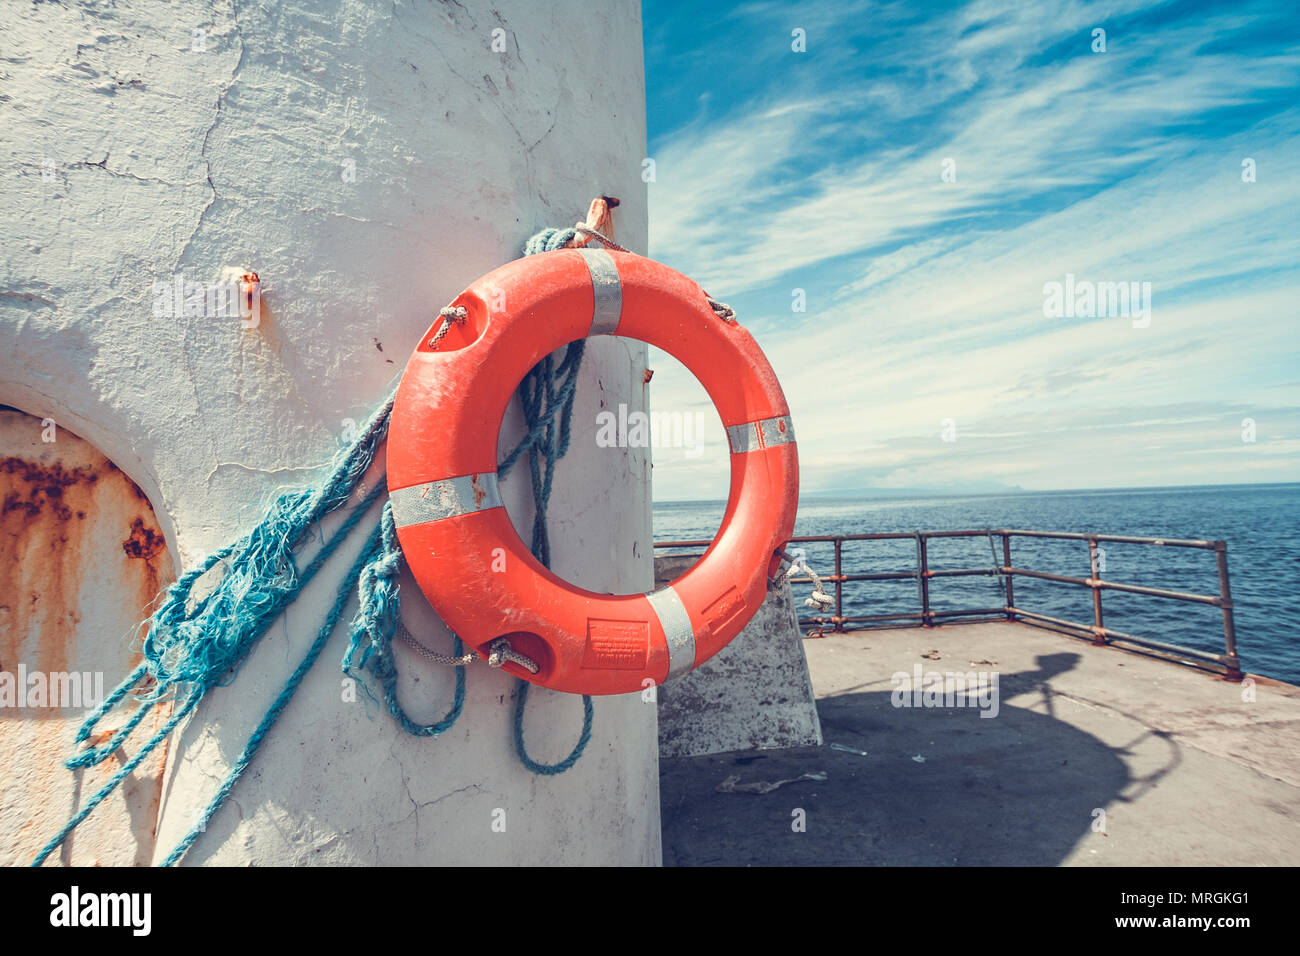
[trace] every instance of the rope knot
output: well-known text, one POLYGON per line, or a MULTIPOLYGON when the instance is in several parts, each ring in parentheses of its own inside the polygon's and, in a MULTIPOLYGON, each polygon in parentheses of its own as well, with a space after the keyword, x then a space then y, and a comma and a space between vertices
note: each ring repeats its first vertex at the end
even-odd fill
POLYGON ((371 572, 376 579, 385 580, 395 578, 400 574, 401 560, 400 552, 384 552, 370 566, 371 572))
POLYGON ((711 297, 706 295, 707 302, 718 318, 725 322, 732 323, 736 322, 736 313, 734 309, 727 304, 719 301, 711 297))
POLYGON ((805 606, 822 611, 829 610, 834 604, 834 598, 825 592, 815 592, 805 599, 805 606))
POLYGON ((490 667, 499 668, 506 663, 514 663, 523 667, 534 675, 540 670, 539 665, 523 654, 514 650, 506 638, 499 638, 490 645, 487 662, 490 667))
POLYGON ((440 309, 439 316, 444 320, 438 330, 428 343, 428 348, 434 348, 448 332, 453 324, 458 324, 466 320, 469 311, 463 306, 448 306, 440 309))
POLYGON ((821 579, 807 562, 805 549, 794 548, 787 552, 780 552, 790 565, 784 575, 785 580, 793 579, 796 574, 802 573, 807 575, 813 583, 813 593, 803 601, 805 606, 823 612, 834 606, 835 600, 831 595, 825 592, 821 579))
POLYGON ((508 640, 501 638, 492 642, 489 649, 489 655, 486 661, 490 667, 499 668, 503 666, 507 661, 506 655, 510 648, 508 640))

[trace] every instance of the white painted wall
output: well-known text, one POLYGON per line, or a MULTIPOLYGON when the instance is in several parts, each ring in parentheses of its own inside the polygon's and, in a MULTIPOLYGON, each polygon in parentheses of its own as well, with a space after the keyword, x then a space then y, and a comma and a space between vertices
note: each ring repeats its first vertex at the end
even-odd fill
MULTIPOLYGON (((618 196, 617 237, 635 250, 645 247, 644 108, 639 4, 632 2, 371 2, 335 0, 205 6, 134 1, 105 7, 14 6, 0 26, 7 82, 0 103, 0 236, 0 401, 64 424, 100 448, 145 490, 183 567, 248 527, 276 487, 312 480, 339 445, 346 418, 361 422, 385 393, 439 307, 478 275, 513 257, 533 230, 580 220, 594 194, 618 196), (256 270, 262 278, 262 323, 251 331, 230 319, 154 317, 154 281, 215 281, 225 267, 256 270), (507 52, 491 49, 498 28, 507 52)), ((340 701, 340 632, 228 804, 186 860, 192 863, 658 863, 659 833, 655 713, 637 697, 597 700, 594 738, 583 761, 561 778, 536 778, 517 764, 510 741, 512 679, 484 668, 471 672, 466 712, 454 730, 439 740, 409 739, 382 711, 340 701), (496 809, 506 810, 506 833, 490 830, 496 809)), ((593 422, 601 401, 643 402, 644 347, 618 338, 591 344, 580 385, 573 452, 561 465, 551 521, 556 571, 595 590, 635 591, 651 585, 648 467, 641 450, 596 449, 593 422)), ((232 687, 213 693, 174 753, 159 829, 159 859, 182 833, 312 638, 347 553, 264 639, 232 687)), ((581 700, 536 689, 527 726, 535 758, 552 761, 566 754, 581 726, 581 700)), ((449 697, 451 677, 399 648, 412 716, 438 716, 449 697)), ((408 577, 403 593, 412 628, 440 647, 424 601, 408 577)), ((525 471, 502 486, 517 525, 527 527, 525 471)))

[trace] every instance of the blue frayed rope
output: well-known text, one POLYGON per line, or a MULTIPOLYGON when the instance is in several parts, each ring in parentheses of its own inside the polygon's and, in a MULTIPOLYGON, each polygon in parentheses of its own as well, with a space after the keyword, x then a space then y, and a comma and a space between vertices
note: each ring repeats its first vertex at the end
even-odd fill
MULTIPOLYGON (((357 577, 360 606, 352 624, 349 642, 342 661, 343 672, 366 686, 358 671, 365 668, 379 681, 388 711, 404 730, 413 736, 436 737, 454 725, 463 710, 466 678, 464 666, 457 666, 453 701, 447 715, 432 724, 424 725, 411 720, 397 699, 398 674, 391 646, 400 611, 400 598, 396 581, 400 568, 401 554, 390 504, 385 502, 375 543, 369 548, 369 558, 362 566, 357 577)), ((458 656, 463 653, 463 643, 455 636, 453 653, 458 656)))
MULTIPOLYGON (((527 427, 525 436, 497 467, 502 480, 525 453, 529 464, 535 510, 530 551, 548 568, 551 558, 546 519, 556 462, 567 453, 571 438, 571 423, 579 368, 584 353, 585 339, 570 343, 558 365, 550 354, 527 373, 517 390, 527 427)), ((383 519, 383 541, 372 562, 362 570, 360 583, 361 607, 353 623, 351 638, 343 660, 344 673, 354 677, 365 668, 379 681, 388 710, 408 734, 434 737, 453 725, 461 711, 464 694, 464 667, 457 667, 456 694, 452 708, 441 721, 423 726, 409 719, 396 697, 397 676, 391 647, 401 604, 396 583, 400 554, 390 510, 386 504, 383 519)), ((515 753, 526 768, 537 775, 553 775, 565 772, 581 757, 590 740, 594 708, 590 697, 584 694, 584 720, 579 740, 570 755, 556 764, 540 764, 531 758, 524 743, 523 725, 529 682, 517 678, 514 718, 515 753)), ((576 236, 576 229, 546 229, 532 237, 525 246, 525 256, 563 248, 576 236)), ((464 649, 458 636, 452 653, 459 656, 464 649)))
MULTIPOLYGON (((556 461, 567 453, 571 437, 571 418, 576 392, 578 371, 585 349, 585 338, 568 345, 564 356, 557 368, 550 354, 526 375, 518 390, 527 428, 527 436, 498 467, 499 476, 504 477, 522 453, 527 452, 531 475, 535 514, 530 550, 544 566, 550 567, 550 545, 545 518, 550 498, 556 461)), ((528 753, 524 741, 523 726, 529 683, 517 677, 514 723, 514 739, 516 754, 525 767, 537 775, 555 775, 568 771, 582 755, 590 740, 594 710, 591 696, 583 695, 584 715, 581 736, 570 755, 556 764, 546 765, 534 761, 528 753)), ((525 246, 525 256, 565 247, 576 235, 576 229, 545 229, 531 238, 525 246)))
MULTIPOLYGON (((301 592, 384 492, 382 477, 301 571, 294 555, 321 519, 351 499, 386 434, 394 399, 390 396, 367 424, 355 442, 338 455, 323 486, 278 495, 259 524, 243 538, 212 555, 169 587, 161 605, 143 625, 142 661, 87 718, 75 737, 77 747, 89 740, 100 720, 130 696, 138 703, 135 713, 106 743, 79 751, 64 763, 71 770, 98 765, 117 751, 158 702, 171 701, 177 705, 168 720, 69 820, 32 861, 38 867, 196 708, 210 688, 231 682, 257 641, 301 592), (205 594, 195 595, 195 585, 216 568, 221 579, 205 594)), ((385 502, 379 522, 346 575, 314 642, 259 724, 197 822, 163 861, 164 867, 176 863, 200 836, 248 766, 332 635, 355 587, 359 602, 342 664, 345 674, 367 669, 379 682, 389 712, 409 735, 434 737, 451 728, 462 712, 465 693, 465 668, 458 665, 453 702, 444 718, 426 726, 410 719, 396 698, 397 673, 391 647, 400 607, 397 584, 400 554, 390 506, 385 502)), ((550 355, 530 371, 517 389, 529 431, 498 468, 502 478, 524 454, 528 455, 536 512, 530 549, 545 566, 551 562, 546 516, 556 461, 567 452, 577 376, 586 342, 571 342, 558 366, 550 355)), ((563 773, 578 761, 591 738, 593 700, 584 694, 584 722, 579 741, 568 757, 553 765, 538 764, 528 756, 522 735, 528 684, 518 680, 513 736, 520 761, 532 772, 545 775, 563 773)), ((524 248, 526 256, 565 247, 577 231, 546 229, 531 238, 524 248)), ((464 649, 456 636, 455 654, 464 649)))

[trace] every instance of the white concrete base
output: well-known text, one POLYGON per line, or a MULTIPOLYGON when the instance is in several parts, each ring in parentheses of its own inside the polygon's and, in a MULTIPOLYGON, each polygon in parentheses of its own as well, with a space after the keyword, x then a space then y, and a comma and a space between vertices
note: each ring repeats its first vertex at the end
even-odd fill
MULTIPOLYGON (((692 756, 743 750, 821 745, 822 735, 789 583, 770 593, 749 625, 719 653, 692 672, 658 688, 660 757, 692 756)), ((662 557, 655 560, 656 586, 662 586, 686 571, 696 559, 689 557, 662 557)))

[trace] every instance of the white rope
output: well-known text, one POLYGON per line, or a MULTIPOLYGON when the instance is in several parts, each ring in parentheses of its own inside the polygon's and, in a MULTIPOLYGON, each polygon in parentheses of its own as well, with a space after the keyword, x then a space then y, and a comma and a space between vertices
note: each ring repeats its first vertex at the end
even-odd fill
POLYGON ((727 304, 710 297, 708 297, 706 292, 706 297, 709 304, 719 319, 733 324, 736 320, 736 313, 734 309, 727 304))
POLYGON ((467 316, 467 309, 461 306, 453 307, 452 306, 441 308, 439 314, 444 320, 438 331, 428 342, 428 348, 434 348, 448 332, 453 324, 463 322, 467 316))
POLYGON ((512 649, 507 639, 500 638, 492 643, 487 663, 492 667, 497 668, 508 662, 513 662, 522 666, 531 673, 536 674, 540 667, 525 655, 512 649))
POLYGON ((592 239, 596 239, 608 247, 620 252, 629 252, 631 251, 618 244, 609 237, 584 223, 576 223, 574 228, 577 233, 585 238, 584 245, 592 239))
POLYGON ((804 600, 805 606, 821 611, 829 610, 834 604, 834 598, 825 591, 820 578, 807 563, 805 549, 792 549, 785 554, 790 562, 790 566, 785 575, 787 580, 794 577, 799 572, 806 574, 813 582, 813 594, 804 600))
MULTIPOLYGON (((578 236, 582 237, 582 243, 574 242, 575 248, 585 245, 593 239, 616 251, 626 252, 630 251, 599 231, 584 223, 575 223, 574 228, 578 236)), ((736 322, 736 311, 727 304, 714 299, 706 294, 707 301, 714 312, 721 320, 731 323, 736 322)))
MULTIPOLYGON (((405 643, 427 660, 433 663, 446 666, 466 666, 481 659, 475 652, 457 656, 434 651, 415 639, 415 638, 399 618, 398 625, 402 639, 405 643)), ((514 650, 506 638, 498 638, 490 647, 487 662, 490 667, 499 668, 508 662, 516 663, 535 675, 539 670, 539 665, 523 654, 514 650)))
POLYGON ((415 639, 403 622, 399 618, 398 627, 403 641, 427 660, 437 664, 451 666, 461 666, 472 663, 478 659, 478 655, 471 653, 463 655, 459 657, 438 652, 427 647, 415 639))

